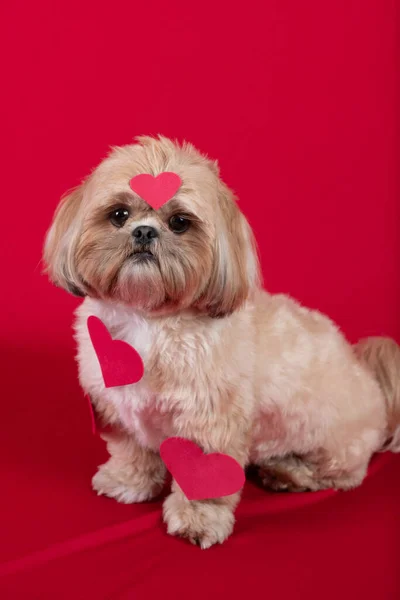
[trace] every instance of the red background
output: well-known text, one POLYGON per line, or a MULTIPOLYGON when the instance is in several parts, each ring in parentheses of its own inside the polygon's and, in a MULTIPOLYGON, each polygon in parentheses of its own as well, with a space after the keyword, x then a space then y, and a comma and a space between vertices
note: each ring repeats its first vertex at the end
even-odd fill
POLYGON ((135 135, 160 133, 189 141, 219 160, 224 179, 236 192, 258 238, 267 289, 290 293, 306 304, 332 315, 352 341, 365 334, 388 334, 400 341, 398 219, 399 213, 397 164, 399 159, 397 30, 396 0, 337 0, 329 3, 316 0, 260 0, 239 5, 227 1, 173 2, 29 2, 16 0, 3 8, 3 158, 1 251, 2 303, 0 318, 2 375, 1 478, 1 560, 26 562, 9 564, 0 582, 1 598, 144 598, 169 595, 174 598, 237 597, 246 593, 295 598, 399 598, 400 479, 399 461, 387 454, 378 460, 378 467, 361 488, 348 494, 272 497, 248 482, 235 534, 227 544, 204 553, 166 535, 160 521, 160 503, 127 507, 94 496, 89 487, 90 477, 105 452, 100 441, 90 438, 88 414, 76 381, 70 323, 76 300, 49 285, 41 274, 40 259, 44 235, 61 194, 79 182, 102 158, 110 145, 129 143, 135 135), (49 547, 49 555, 33 555, 49 547))

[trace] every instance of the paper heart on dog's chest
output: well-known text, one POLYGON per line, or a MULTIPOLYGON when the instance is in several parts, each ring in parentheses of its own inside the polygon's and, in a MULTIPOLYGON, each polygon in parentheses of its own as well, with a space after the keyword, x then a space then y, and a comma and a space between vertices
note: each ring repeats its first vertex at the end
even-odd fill
POLYGON ((165 440, 160 446, 160 455, 169 471, 189 500, 200 500, 223 497, 236 493, 243 487, 245 480, 244 470, 234 458, 228 455, 217 453, 205 454, 200 447, 190 440, 176 437, 172 437, 165 440))
POLYGON ((104 383, 106 388, 117 387, 136 383, 142 379, 144 372, 144 368, 142 359, 138 352, 129 344, 123 340, 113 339, 104 323, 97 316, 90 316, 87 320, 87 325, 90 338, 99 362, 103 377, 104 383))

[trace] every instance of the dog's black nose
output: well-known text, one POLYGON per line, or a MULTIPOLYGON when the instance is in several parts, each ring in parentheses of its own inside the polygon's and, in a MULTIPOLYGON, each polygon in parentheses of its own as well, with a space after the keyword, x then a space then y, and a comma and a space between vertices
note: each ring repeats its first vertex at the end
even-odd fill
POLYGON ((146 244, 152 242, 152 240, 158 237, 158 231, 154 227, 148 226, 138 226, 133 230, 132 234, 137 244, 146 244))

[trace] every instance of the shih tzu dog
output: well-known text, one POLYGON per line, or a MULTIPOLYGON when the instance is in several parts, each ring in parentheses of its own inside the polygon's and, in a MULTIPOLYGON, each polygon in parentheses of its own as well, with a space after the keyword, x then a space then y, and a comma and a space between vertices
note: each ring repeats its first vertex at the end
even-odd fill
MULTIPOLYGON (((243 466, 256 466, 265 485, 273 490, 300 491, 333 488, 346 490, 362 483, 372 454, 383 449, 400 451, 400 349, 392 339, 372 338, 351 347, 328 317, 305 308, 286 295, 269 295, 261 286, 254 236, 230 189, 220 180, 218 166, 187 143, 180 145, 165 138, 140 137, 133 145, 115 148, 79 187, 62 200, 46 239, 44 257, 49 276, 55 284, 84 299, 75 316, 80 381, 102 419, 112 429, 104 435, 110 457, 93 478, 93 489, 124 503, 142 502, 158 495, 167 473, 158 451, 163 440, 174 435, 194 441, 207 452, 221 452, 232 456, 243 466), (113 337, 127 341, 140 353, 145 365, 145 377, 136 385, 106 389, 85 322, 91 314, 103 320, 113 337), (178 174, 183 183, 175 196, 156 211, 132 191, 128 182, 139 173, 156 175, 168 171, 178 174)), ((240 493, 214 500, 189 501, 175 481, 164 505, 164 520, 170 534, 183 536, 205 548, 222 542, 231 534, 240 493)))

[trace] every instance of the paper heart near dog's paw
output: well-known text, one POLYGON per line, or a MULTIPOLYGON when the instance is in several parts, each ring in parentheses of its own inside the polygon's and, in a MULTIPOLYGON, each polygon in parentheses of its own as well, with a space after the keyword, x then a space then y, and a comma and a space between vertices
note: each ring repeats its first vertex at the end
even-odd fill
POLYGON ((132 190, 150 205, 154 210, 158 210, 160 208, 174 196, 182 184, 181 178, 176 173, 170 172, 164 172, 155 177, 150 174, 140 174, 132 178, 129 183, 132 190))
POLYGON ((143 377, 144 369, 142 359, 136 350, 126 342, 121 340, 113 340, 105 325, 98 317, 91 316, 86 320, 90 338, 100 364, 105 386, 106 388, 123 386, 136 383, 143 377))
POLYGON ((243 487, 245 480, 244 471, 237 461, 231 456, 219 453, 204 454, 201 448, 189 440, 181 438, 173 437, 165 440, 160 446, 160 455, 171 474, 189 500, 200 500, 223 497, 236 493, 243 487))

